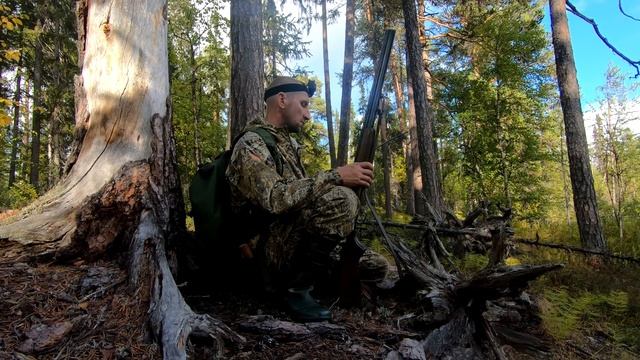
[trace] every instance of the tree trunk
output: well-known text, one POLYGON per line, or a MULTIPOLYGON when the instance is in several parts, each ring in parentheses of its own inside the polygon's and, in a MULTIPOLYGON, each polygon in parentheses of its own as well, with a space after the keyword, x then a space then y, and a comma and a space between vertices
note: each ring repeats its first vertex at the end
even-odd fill
POLYGON ((11 136, 11 140, 12 148, 11 146, 10 164, 8 186, 11 187, 15 183, 16 177, 16 171, 18 148, 20 137, 20 114, 21 92, 22 73, 18 65, 16 72, 16 86, 13 100, 14 102, 13 108, 14 116, 11 136))
POLYGON ((419 25, 420 25, 418 29, 420 42, 422 46, 422 61, 424 69, 424 73, 426 86, 426 94, 428 101, 433 101, 433 91, 431 74, 429 70, 430 57, 429 56, 429 39, 426 33, 426 19, 424 18, 426 11, 425 0, 419 0, 418 3, 418 21, 419 25))
POLYGON ((426 208, 425 203, 425 196, 423 191, 422 174, 420 164, 420 154, 418 150, 418 132, 416 123, 415 102, 412 80, 408 77, 407 85, 408 87, 408 117, 410 141, 409 140, 410 156, 409 161, 411 169, 411 175, 409 178, 412 183, 415 215, 425 215, 426 208))
MULTIPOLYGON (((560 145, 560 163, 563 186, 564 203, 567 228, 570 229, 571 220, 570 213, 570 193, 569 186, 567 180, 567 172, 565 164, 565 148, 564 139, 565 137, 564 126, 565 125, 561 124, 560 145)), ((570 231, 571 237, 573 237, 573 233, 574 232, 570 231)))
MULTIPOLYGON (((50 99, 50 109, 51 109, 49 122, 48 163, 48 189, 54 186, 59 180, 62 174, 61 153, 62 144, 60 130, 63 120, 61 115, 62 107, 61 101, 62 93, 61 69, 65 66, 62 51, 62 39, 60 35, 56 37, 54 53, 59 62, 60 70, 55 72, 54 81, 54 99, 50 99)), ((60 24, 56 24, 56 35, 61 33, 60 24)))
POLYGON ((397 109, 396 109, 399 122, 399 128, 402 133, 406 135, 405 139, 402 144, 403 148, 403 152, 406 163, 405 169, 406 173, 406 212, 410 215, 415 215, 415 202, 413 182, 413 168, 411 158, 411 145, 407 122, 407 113, 405 110, 405 104, 401 76, 400 55, 392 56, 390 65, 391 69, 393 86, 396 104, 397 109))
POLYGON ((49 125, 49 132, 48 155, 49 160, 48 175, 48 188, 53 187, 59 180, 62 173, 60 126, 63 120, 60 115, 61 110, 60 108, 61 104, 55 104, 51 114, 49 125))
POLYGON ((351 112, 351 95, 353 75, 354 42, 355 30, 355 0, 346 0, 346 10, 345 15, 346 19, 345 34, 345 40, 344 61, 342 79, 342 92, 340 116, 339 138, 337 160, 339 166, 345 165, 348 161, 349 139, 351 112))
POLYGON ((278 13, 276 7, 275 0, 267 0, 266 7, 266 15, 265 13, 266 21, 262 24, 269 24, 266 36, 270 43, 269 53, 266 56, 269 62, 268 72, 267 76, 269 81, 273 81, 278 74, 277 69, 278 40, 280 36, 278 29, 277 20, 278 13))
POLYGON ((195 168, 197 169, 201 162, 200 142, 199 137, 199 118, 200 116, 199 111, 200 105, 197 98, 197 91, 198 81, 196 73, 197 69, 195 54, 194 44, 192 42, 190 49, 190 59, 191 73, 190 84, 191 100, 193 121, 194 131, 194 158, 195 168))
POLYGON ((392 208, 391 185, 391 171, 392 167, 391 160, 391 154, 387 132, 386 109, 386 105, 382 107, 382 114, 380 117, 380 139, 382 143, 383 178, 384 185, 385 207, 385 216, 387 219, 391 219, 393 214, 392 208))
POLYGON ((332 110, 331 100, 330 77, 329 65, 328 44, 327 17, 326 0, 322 0, 322 14, 323 48, 324 77, 326 113, 326 117, 328 138, 330 159, 331 168, 335 168, 337 164, 334 135, 333 117, 332 110))
POLYGON ((21 165, 21 177, 27 179, 28 170, 30 163, 30 159, 29 155, 30 149, 30 142, 31 138, 30 134, 31 124, 31 120, 30 116, 32 115, 31 110, 32 106, 29 97, 31 93, 31 79, 27 78, 25 86, 25 94, 26 94, 24 103, 25 107, 23 114, 24 119, 24 123, 22 141, 22 151, 20 155, 21 165))
MULTIPOLYGON (((30 177, 30 182, 38 191, 39 187, 39 165, 41 132, 42 100, 42 45, 38 36, 35 40, 34 59, 33 82, 33 92, 32 127, 30 177)), ((42 27, 40 20, 38 20, 38 28, 42 27)))
POLYGON ((263 99, 264 91, 264 62, 263 44, 262 5, 260 0, 231 0, 230 13, 231 70, 230 102, 229 119, 230 117, 228 144, 238 135, 249 121, 263 117, 264 103, 263 99))
POLYGON ((422 178, 423 190, 428 204, 432 207, 436 221, 441 221, 444 207, 442 196, 440 189, 437 162, 433 144, 434 113, 427 99, 427 89, 422 58, 422 51, 419 39, 416 7, 413 0, 402 0, 405 24, 405 33, 408 51, 408 72, 413 84, 418 140, 418 147, 420 155, 420 165, 422 172, 422 178))
POLYGON ((122 3, 78 1, 78 13, 80 33, 79 45, 83 69, 77 80, 76 99, 76 153, 68 172, 60 183, 19 214, 5 221, 0 228, 0 246, 4 250, 3 256, 27 260, 56 261, 83 258, 87 261, 115 257, 128 266, 129 287, 148 309, 148 324, 156 341, 160 344, 164 359, 185 359, 187 339, 191 336, 212 340, 220 356, 222 348, 222 339, 243 340, 214 318, 194 314, 181 296, 172 274, 172 249, 185 233, 185 213, 178 173, 170 115, 167 42, 166 0, 151 0, 122 3))
POLYGON ((572 185, 574 205, 582 244, 585 248, 606 250, 607 246, 602 230, 600 217, 598 213, 596 197, 589 156, 586 136, 580 100, 580 96, 566 12, 566 0, 550 0, 550 8, 552 28, 552 37, 556 62, 556 69, 566 133, 570 176, 572 185))

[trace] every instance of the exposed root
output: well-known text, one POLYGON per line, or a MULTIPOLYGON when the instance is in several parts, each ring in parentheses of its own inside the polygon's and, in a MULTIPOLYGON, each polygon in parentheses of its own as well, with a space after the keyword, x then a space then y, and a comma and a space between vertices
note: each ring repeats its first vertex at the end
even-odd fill
POLYGON ((130 264, 133 265, 131 275, 131 286, 138 288, 147 288, 147 284, 151 282, 150 322, 155 338, 162 345, 163 359, 186 359, 187 354, 186 347, 189 336, 203 337, 213 339, 215 346, 215 352, 217 356, 222 356, 225 342, 237 345, 244 342, 244 338, 234 332, 224 324, 207 315, 198 315, 194 313, 184 300, 171 273, 165 252, 163 238, 154 216, 150 210, 144 210, 141 216, 139 226, 132 243, 130 264))

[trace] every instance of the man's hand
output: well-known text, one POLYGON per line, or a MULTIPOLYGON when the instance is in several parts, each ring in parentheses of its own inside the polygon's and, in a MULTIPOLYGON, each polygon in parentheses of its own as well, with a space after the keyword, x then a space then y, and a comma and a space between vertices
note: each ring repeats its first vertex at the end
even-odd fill
POLYGON ((340 176, 342 180, 342 185, 350 188, 363 187, 369 187, 373 180, 373 164, 368 162, 358 162, 342 166, 336 169, 340 176))

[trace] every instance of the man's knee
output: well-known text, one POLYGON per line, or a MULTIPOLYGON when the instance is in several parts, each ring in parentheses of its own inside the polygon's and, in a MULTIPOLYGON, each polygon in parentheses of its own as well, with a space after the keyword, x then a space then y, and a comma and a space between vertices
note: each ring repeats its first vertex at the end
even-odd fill
POLYGON ((310 212, 306 214, 308 221, 309 230, 315 232, 319 235, 336 235, 342 238, 349 234, 354 228, 354 222, 358 213, 359 201, 357 196, 351 189, 340 186, 335 186, 330 190, 319 198, 309 210, 310 212))
POLYGON ((340 201, 342 206, 341 208, 345 216, 350 219, 355 220, 358 213, 359 205, 359 200, 357 196, 353 190, 349 188, 342 186, 336 186, 333 191, 338 192, 337 197, 342 200, 340 201))
POLYGON ((322 200, 330 205, 322 207, 329 213, 332 213, 336 216, 348 221, 353 222, 357 216, 359 207, 359 199, 352 189, 342 186, 335 186, 326 194, 322 196, 322 200))

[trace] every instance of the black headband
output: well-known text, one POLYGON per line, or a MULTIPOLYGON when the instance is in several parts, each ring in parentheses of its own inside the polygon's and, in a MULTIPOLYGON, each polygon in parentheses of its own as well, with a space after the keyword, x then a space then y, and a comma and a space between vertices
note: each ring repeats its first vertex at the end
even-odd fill
POLYGON ((268 98, 281 92, 300 92, 298 91, 306 92, 310 98, 314 94, 316 89, 316 85, 314 81, 310 80, 306 86, 302 84, 298 83, 294 83, 286 84, 279 85, 266 90, 264 94, 264 100, 265 102, 268 98))

